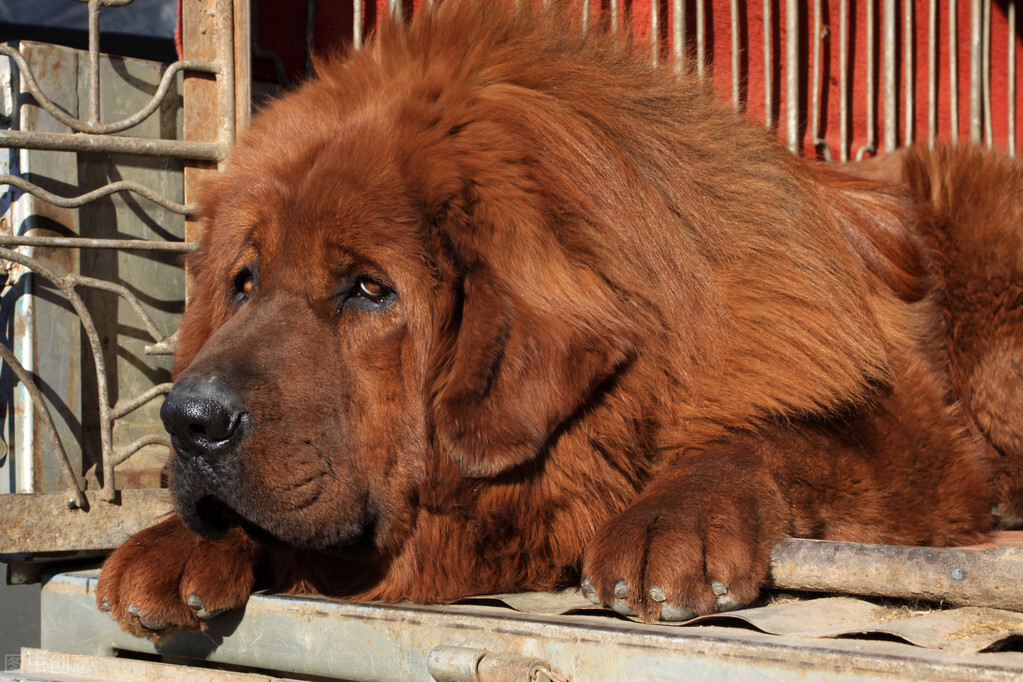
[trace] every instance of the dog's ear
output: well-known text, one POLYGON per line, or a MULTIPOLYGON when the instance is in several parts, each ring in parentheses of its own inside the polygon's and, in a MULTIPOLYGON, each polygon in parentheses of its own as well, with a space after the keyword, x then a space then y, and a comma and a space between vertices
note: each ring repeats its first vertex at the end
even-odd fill
POLYGON ((631 346, 567 313, 562 319, 545 310, 518 301, 486 268, 476 268, 462 279, 461 313, 441 384, 435 395, 433 410, 435 434, 442 449, 453 458, 462 474, 468 477, 492 477, 536 457, 558 427, 579 410, 631 356, 631 346))

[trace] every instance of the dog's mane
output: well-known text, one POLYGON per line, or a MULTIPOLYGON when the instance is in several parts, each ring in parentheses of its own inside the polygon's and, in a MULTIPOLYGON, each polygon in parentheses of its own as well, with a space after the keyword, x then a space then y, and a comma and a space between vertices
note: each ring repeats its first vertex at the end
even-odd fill
MULTIPOLYGON (((891 345, 884 317, 894 299, 921 299, 929 287, 921 254, 900 223, 910 220, 901 194, 870 182, 812 170, 761 130, 716 101, 706 86, 668 67, 652 68, 649 49, 606 27, 591 27, 587 36, 570 14, 544 9, 537 3, 447 1, 405 23, 387 21, 362 50, 318 61, 317 79, 266 110, 257 123, 262 141, 287 133, 312 154, 361 120, 373 118, 401 147, 403 171, 421 191, 425 216, 452 209, 454 194, 470 192, 474 203, 493 202, 492 214, 507 213, 488 227, 463 235, 463 241, 518 296, 570 323, 582 324, 642 350, 654 386, 668 392, 691 431, 698 423, 829 411, 867 394, 887 379, 891 345), (301 132, 290 129, 298 109, 323 112, 301 132), (500 188, 474 182, 474 172, 493 175, 500 188), (539 205, 535 215, 515 207, 539 205)), ((244 137, 233 157, 235 165, 271 157, 244 137)))

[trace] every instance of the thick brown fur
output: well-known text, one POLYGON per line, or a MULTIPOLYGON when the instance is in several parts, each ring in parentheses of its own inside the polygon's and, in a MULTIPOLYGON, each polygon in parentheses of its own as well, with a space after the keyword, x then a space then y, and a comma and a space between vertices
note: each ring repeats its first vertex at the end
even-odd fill
POLYGON ((192 593, 210 610, 241 604, 252 586, 386 600, 448 601, 471 594, 556 588, 587 579, 600 600, 657 620, 663 604, 700 614, 751 602, 765 580, 770 547, 784 536, 934 545, 974 542, 992 526, 991 504, 1019 512, 1023 455, 1020 168, 1014 162, 968 149, 917 150, 850 172, 800 161, 742 117, 718 105, 700 84, 654 69, 625 39, 592 30, 587 38, 569 19, 503 3, 443 2, 405 27, 386 25, 366 50, 318 65, 318 77, 264 110, 202 197, 203 245, 190 261, 195 291, 181 329, 176 367, 180 386, 219 381, 244 416, 228 450, 179 447, 171 481, 181 516, 137 535, 107 560, 97 598, 133 633, 199 624, 192 593), (199 572, 241 556, 235 571, 199 572), (358 293, 363 282, 381 298, 358 293))

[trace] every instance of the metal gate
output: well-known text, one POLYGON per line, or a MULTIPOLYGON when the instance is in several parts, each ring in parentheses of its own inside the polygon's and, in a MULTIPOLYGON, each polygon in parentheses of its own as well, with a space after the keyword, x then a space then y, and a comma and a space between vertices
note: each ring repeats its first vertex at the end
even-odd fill
POLYGON ((0 132, 0 145, 11 150, 0 161, 0 182, 9 186, 0 220, 0 273, 3 321, 0 456, 0 553, 21 561, 39 553, 109 549, 170 509, 159 483, 168 445, 158 418, 159 398, 170 389, 169 366, 186 288, 179 255, 194 248, 195 226, 190 220, 193 188, 225 157, 238 127, 247 125, 249 108, 247 27, 247 2, 207 0, 185 3, 183 19, 184 58, 168 66, 99 53, 99 14, 129 4, 132 0, 88 0, 89 51, 29 42, 0 45, 0 74, 6 126, 0 132))

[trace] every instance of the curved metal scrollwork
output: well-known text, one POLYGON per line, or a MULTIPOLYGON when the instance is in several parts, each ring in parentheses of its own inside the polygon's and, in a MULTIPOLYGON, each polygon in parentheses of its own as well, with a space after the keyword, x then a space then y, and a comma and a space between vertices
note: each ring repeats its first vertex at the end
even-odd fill
POLYGON ((26 59, 17 49, 6 45, 0 45, 0 55, 8 57, 16 63, 21 72, 25 85, 41 107, 55 119, 61 123, 78 132, 98 134, 111 134, 126 130, 137 125, 153 113, 164 100, 177 73, 186 70, 217 74, 222 72, 218 64, 196 61, 178 61, 170 64, 164 72, 156 92, 147 104, 134 114, 119 121, 110 123, 79 119, 66 113, 42 91, 26 59))
MULTIPOLYGON (((176 61, 162 69, 153 94, 132 114, 113 122, 100 121, 100 84, 99 13, 101 8, 127 6, 134 0, 76 0, 88 5, 89 39, 87 85, 87 106, 79 118, 67 112, 45 91, 46 81, 34 72, 31 57, 13 45, 0 45, 0 58, 7 58, 27 98, 71 132, 62 133, 19 129, 15 120, 11 129, 0 129, 0 147, 78 152, 106 152, 207 162, 223 160, 234 133, 234 64, 231 55, 233 10, 230 0, 216 0, 201 13, 216 43, 215 57, 176 61), (124 133, 150 119, 162 106, 184 73, 209 74, 216 78, 219 124, 212 138, 205 141, 146 138, 124 133)), ((91 248, 184 253, 196 248, 193 243, 142 239, 91 239, 78 236, 37 236, 0 233, 0 260, 21 266, 52 284, 52 290, 65 299, 79 318, 94 363, 99 419, 103 500, 115 500, 114 469, 147 445, 170 445, 166 435, 151 434, 115 448, 113 436, 115 422, 170 391, 170 383, 157 384, 131 400, 110 404, 111 391, 99 330, 80 293, 81 287, 110 291, 129 303, 154 342, 145 348, 146 354, 173 354, 176 340, 159 329, 137 296, 124 286, 71 272, 63 274, 19 247, 91 248)), ((60 479, 68 491, 67 503, 70 508, 85 508, 87 503, 83 487, 56 428, 53 414, 33 376, 10 348, 0 345, 0 360, 24 387, 38 423, 52 443, 52 454, 58 459, 60 479)), ((72 197, 59 196, 16 174, 0 174, 0 186, 7 185, 56 207, 75 209, 118 192, 131 192, 175 214, 191 216, 195 206, 181 203, 135 181, 117 181, 72 197)))
MULTIPOLYGON (((112 434, 114 421, 170 390, 171 384, 166 383, 155 386, 133 400, 118 406, 110 406, 105 358, 96 324, 78 292, 78 287, 89 287, 114 293, 127 301, 136 313, 154 342, 166 348, 172 339, 159 329, 138 298, 128 289, 122 285, 73 273, 59 274, 38 260, 12 250, 0 247, 0 259, 20 264, 49 281, 70 304, 78 316, 88 340, 95 366, 99 408, 103 479, 102 490, 105 499, 113 500, 115 496, 113 473, 115 467, 144 446, 155 443, 169 445, 169 439, 164 436, 149 436, 139 439, 119 452, 114 452, 112 434)), ((65 483, 71 493, 68 503, 71 507, 84 505, 83 492, 74 475, 71 464, 55 430, 41 393, 28 373, 10 350, 0 343, 0 356, 30 392, 35 411, 42 417, 45 427, 54 443, 65 483)))

